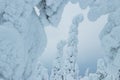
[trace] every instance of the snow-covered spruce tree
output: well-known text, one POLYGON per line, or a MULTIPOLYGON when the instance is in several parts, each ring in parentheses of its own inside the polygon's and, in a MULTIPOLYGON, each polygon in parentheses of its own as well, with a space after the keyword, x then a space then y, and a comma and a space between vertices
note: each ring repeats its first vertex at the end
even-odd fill
POLYGON ((29 80, 49 80, 49 77, 47 68, 44 67, 38 59, 36 66, 35 64, 34 67, 35 65, 35 69, 33 71, 32 75, 30 76, 29 80))
POLYGON ((40 0, 40 1, 36 6, 39 10, 39 14, 40 12, 39 18, 43 26, 46 26, 51 24, 52 25, 56 27, 60 21, 61 19, 62 13, 66 4, 70 1, 68 0, 58 0, 60 1, 56 0, 40 0))
POLYGON ((79 23, 83 21, 83 15, 81 14, 77 16, 73 19, 72 24, 70 28, 68 41, 66 49, 67 49, 66 53, 64 54, 66 54, 64 64, 63 70, 64 76, 64 80, 78 80, 78 75, 79 71, 78 66, 76 60, 78 51, 77 47, 78 43, 78 29, 79 23))
POLYGON ((120 80, 120 70, 119 68, 117 75, 116 80, 120 80))
POLYGON ((66 41, 61 40, 57 45, 57 56, 53 63, 52 72, 51 70, 50 80, 64 80, 63 77, 64 79, 62 71, 62 67, 63 59, 62 61, 63 57, 63 49, 66 44, 66 41))
POLYGON ((56 25, 59 23, 62 13, 64 7, 67 2, 67 0, 57 0, 51 1, 52 4, 50 6, 50 2, 48 0, 0 0, 0 78, 4 80, 29 80, 29 79, 33 73, 33 72, 35 68, 36 60, 41 54, 43 52, 46 45, 46 35, 44 30, 44 26, 47 24, 48 25, 53 24, 51 25, 56 24, 56 25), (34 8, 38 3, 42 4, 41 8, 40 13, 41 13, 39 17, 36 14, 34 8), (48 24, 46 23, 49 22, 48 24), (51 13, 52 11, 52 15, 51 13), (56 21, 58 22, 55 22, 56 21))
MULTIPOLYGON (((114 63, 114 67, 117 66, 115 67, 119 66, 120 68, 119 60, 120 60, 119 56, 120 58, 120 53, 119 55, 120 51, 120 43, 119 45, 120 38, 120 34, 119 36, 120 32, 120 22, 119 24, 120 18, 119 20, 120 16, 120 13, 119 15, 120 9, 117 5, 118 4, 120 4, 120 1, 115 0, 114 3, 114 5, 111 1, 112 7, 116 7, 113 9, 115 10, 111 12, 108 17, 108 21, 102 31, 100 35, 100 37, 103 47, 104 47, 108 57, 109 61, 108 63, 110 63, 111 67, 114 63)), ((117 67, 116 70, 117 72, 117 67)))
POLYGON ((40 26, 40 22, 38 22, 39 20, 35 14, 33 10, 32 4, 30 4, 30 0, 26 4, 25 0, 0 0, 0 76, 1 74, 0 78, 1 78, 4 80, 25 80, 23 79, 27 80, 27 76, 28 78, 31 71, 32 73, 32 69, 29 68, 31 68, 37 55, 39 55, 40 54, 37 52, 41 51, 40 53, 42 53, 44 47, 46 42, 44 42, 43 41, 45 41, 45 37, 44 35, 45 33, 43 27, 40 26), (35 55, 33 56, 32 56, 34 52, 35 55), (37 33, 36 37, 34 34, 36 34, 37 33), (42 43, 41 45, 41 42, 42 40, 43 45, 42 43), (38 44, 39 42, 40 44, 38 44), (41 27, 38 27, 39 26, 41 27), (33 47, 35 48, 32 48, 33 47))
POLYGON ((106 67, 105 64, 104 59, 99 59, 97 63, 97 69, 96 73, 89 73, 88 75, 88 70, 86 71, 87 73, 84 77, 79 80, 106 80, 109 78, 106 79, 107 75, 108 75, 106 71, 106 67))
POLYGON ((107 76, 108 74, 106 70, 107 69, 105 65, 104 59, 98 59, 97 65, 97 69, 96 73, 98 76, 98 80, 104 80, 107 76))
MULTIPOLYGON (((97 64, 97 69, 95 73, 89 73, 89 75, 86 75, 82 78, 79 80, 114 80, 112 75, 110 75, 107 71, 107 66, 106 65, 108 64, 106 64, 104 59, 98 59, 97 64)), ((88 72, 88 71, 87 70, 87 72, 88 72)))
POLYGON ((120 68, 120 42, 119 44, 120 40, 120 13, 119 15, 120 11, 120 0, 79 0, 80 4, 81 9, 82 8, 85 8, 89 6, 90 10, 89 9, 88 16, 89 20, 94 21, 95 21, 101 16, 106 14, 110 14, 108 16, 108 21, 104 27, 101 33, 100 32, 100 37, 102 45, 105 50, 105 51, 107 54, 107 56, 105 60, 107 67, 106 69, 108 74, 107 79, 111 79, 110 78, 111 76, 113 80, 115 80, 114 76, 115 78, 117 74, 117 73, 120 68), (108 77, 109 75, 109 78, 108 77))

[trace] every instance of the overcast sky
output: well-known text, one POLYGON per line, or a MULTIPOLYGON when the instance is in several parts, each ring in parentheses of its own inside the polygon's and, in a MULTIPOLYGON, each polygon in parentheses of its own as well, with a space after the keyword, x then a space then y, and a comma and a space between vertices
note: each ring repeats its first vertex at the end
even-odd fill
POLYGON ((40 58, 41 61, 45 66, 50 68, 52 65, 52 63, 56 55, 56 47, 57 43, 61 40, 66 40, 68 38, 68 34, 69 28, 72 22, 73 17, 79 14, 79 13, 83 13, 84 17, 84 20, 81 24, 80 22, 79 29, 79 43, 78 50, 79 48, 78 59, 78 63, 80 67, 80 73, 82 74, 84 73, 86 68, 90 68, 90 71, 93 72, 96 70, 96 63, 97 59, 104 56, 105 54, 101 46, 99 38, 99 34, 102 29, 107 21, 107 16, 103 16, 98 19, 97 21, 93 22, 89 21, 87 18, 87 13, 89 9, 88 8, 84 10, 82 10, 79 8, 79 4, 74 4, 68 3, 70 4, 67 4, 65 8, 64 9, 64 10, 61 21, 58 27, 57 28, 50 26, 46 27, 45 30, 47 35, 48 43, 47 41, 47 46, 45 50, 45 51, 40 58))

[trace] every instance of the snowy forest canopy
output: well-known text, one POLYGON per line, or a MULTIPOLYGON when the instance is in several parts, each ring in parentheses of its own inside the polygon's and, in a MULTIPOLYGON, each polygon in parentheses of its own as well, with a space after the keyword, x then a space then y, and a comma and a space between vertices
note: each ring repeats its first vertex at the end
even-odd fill
POLYGON ((120 1, 118 0, 18 0, 0 0, 0 80, 120 80, 120 13, 120 1), (51 74, 48 74, 48 69, 44 67, 38 59, 44 51, 45 48, 47 44, 47 40, 45 31, 44 27, 51 25, 57 27, 61 19, 61 18, 64 8, 69 1, 73 4, 79 3, 80 7, 80 8, 85 9, 89 6, 88 19, 91 21, 95 21, 103 15, 108 15, 108 20, 106 24, 101 32, 99 36, 100 36, 101 43, 106 53, 106 56, 101 59, 98 59, 97 65, 97 69, 95 73, 89 73, 89 70, 87 69, 84 77, 79 76, 79 69, 78 64, 76 60, 78 53, 78 29, 79 25, 84 19, 84 18, 83 14, 75 15, 77 16, 73 18, 69 31, 69 36, 67 40, 62 40, 58 43, 57 48, 57 55, 53 63, 51 74))

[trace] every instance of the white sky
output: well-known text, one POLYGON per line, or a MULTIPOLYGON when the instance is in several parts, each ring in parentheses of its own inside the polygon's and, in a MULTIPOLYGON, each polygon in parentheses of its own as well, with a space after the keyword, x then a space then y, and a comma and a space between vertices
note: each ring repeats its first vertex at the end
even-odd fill
POLYGON ((49 26, 45 28, 47 36, 48 42, 47 41, 47 46, 45 50, 45 51, 40 58, 40 59, 43 64, 44 65, 50 68, 52 66, 52 62, 54 59, 56 55, 56 47, 57 43, 61 40, 66 40, 68 36, 69 27, 71 24, 73 17, 79 14, 79 13, 83 13, 84 15, 84 20, 81 24, 80 22, 79 29, 79 45, 78 49, 79 49, 78 57, 78 61, 80 68, 80 73, 83 74, 85 70, 85 69, 89 67, 92 70, 90 71, 94 71, 96 68, 96 60, 99 58, 104 56, 106 54, 103 51, 102 47, 101 46, 99 38, 99 34, 103 27, 107 21, 107 16, 103 16, 98 19, 97 21, 93 22, 89 21, 87 18, 87 13, 89 9, 83 10, 82 11, 79 7, 79 4, 74 4, 68 3, 70 4, 67 4, 65 8, 64 9, 64 10, 61 21, 58 27, 57 28, 50 26, 49 26))

